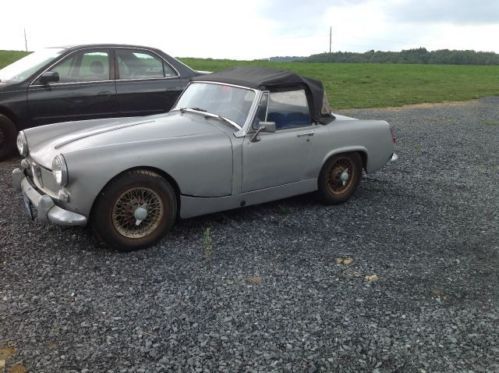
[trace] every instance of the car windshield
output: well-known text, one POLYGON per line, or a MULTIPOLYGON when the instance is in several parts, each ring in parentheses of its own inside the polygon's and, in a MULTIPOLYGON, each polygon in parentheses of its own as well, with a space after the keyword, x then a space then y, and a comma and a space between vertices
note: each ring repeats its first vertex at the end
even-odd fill
POLYGON ((190 84, 179 100, 174 110, 185 109, 189 108, 200 111, 205 111, 228 119, 236 123, 240 126, 244 125, 255 96, 255 92, 249 89, 219 84, 200 82, 190 84))
POLYGON ((0 82, 20 82, 25 80, 45 64, 59 56, 63 51, 63 49, 57 48, 48 48, 34 52, 22 58, 0 70, 0 82))

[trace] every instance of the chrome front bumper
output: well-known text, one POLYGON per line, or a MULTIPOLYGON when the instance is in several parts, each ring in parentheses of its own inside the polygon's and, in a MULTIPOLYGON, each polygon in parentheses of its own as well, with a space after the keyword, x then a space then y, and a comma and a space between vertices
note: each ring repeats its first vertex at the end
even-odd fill
POLYGON ((32 206, 37 209, 37 214, 36 218, 43 223, 47 223, 49 222, 57 225, 70 226, 82 226, 87 224, 87 218, 80 214, 63 209, 56 205, 50 196, 40 193, 30 182, 21 169, 17 168, 12 171, 12 181, 15 189, 22 192, 26 207, 32 218, 31 207, 32 206))

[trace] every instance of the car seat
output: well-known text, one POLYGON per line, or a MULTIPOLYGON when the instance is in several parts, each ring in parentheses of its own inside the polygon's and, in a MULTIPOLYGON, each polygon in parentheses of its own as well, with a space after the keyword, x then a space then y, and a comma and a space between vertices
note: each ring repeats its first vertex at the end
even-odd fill
POLYGON ((310 116, 304 113, 296 112, 292 112, 287 114, 286 118, 287 120, 286 121, 287 127, 295 127, 301 125, 309 124, 311 122, 310 117, 310 116))
POLYGON ((92 80, 102 80, 106 79, 105 75, 104 66, 102 62, 97 60, 91 63, 90 67, 90 71, 92 75, 92 80))
POLYGON ((275 122, 276 126, 276 129, 280 129, 286 126, 286 118, 284 114, 276 112, 270 112, 269 114, 268 112, 267 119, 268 121, 275 122))

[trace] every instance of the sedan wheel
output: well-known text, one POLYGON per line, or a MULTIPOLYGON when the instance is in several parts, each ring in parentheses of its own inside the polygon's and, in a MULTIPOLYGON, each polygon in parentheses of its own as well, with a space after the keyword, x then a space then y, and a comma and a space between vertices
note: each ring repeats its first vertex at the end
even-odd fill
POLYGON ((92 211, 92 226, 97 236, 109 245, 119 250, 126 251, 144 248, 154 244, 173 226, 177 213, 177 202, 175 192, 169 183, 162 177, 152 172, 143 170, 133 170, 125 173, 114 180, 106 187, 100 195, 92 211))
POLYGON ((333 156, 324 165, 319 178, 319 193, 324 203, 329 204, 336 204, 344 202, 349 199, 357 187, 361 177, 362 163, 358 153, 346 153, 333 156))
POLYGON ((16 141, 17 131, 15 126, 13 122, 8 118, 0 113, 0 160, 2 160, 13 154, 15 150, 16 146, 16 141))

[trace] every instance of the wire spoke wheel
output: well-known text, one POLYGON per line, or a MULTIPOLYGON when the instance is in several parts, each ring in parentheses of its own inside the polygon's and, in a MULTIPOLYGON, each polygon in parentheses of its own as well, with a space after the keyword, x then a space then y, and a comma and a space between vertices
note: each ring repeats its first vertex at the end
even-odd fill
POLYGON ((355 152, 337 154, 326 161, 319 176, 318 185, 318 189, 319 195, 325 204, 337 204, 342 203, 348 200, 354 192, 359 184, 362 172, 362 160, 360 154, 355 152))
POLYGON ((130 239, 138 239, 146 237, 151 234, 158 228, 165 213, 165 207, 161 198, 154 190, 144 187, 133 187, 123 192, 116 200, 112 209, 112 223, 115 229, 123 236, 130 239))
POLYGON ((90 220, 92 228, 97 238, 109 246, 121 251, 128 251, 146 248, 158 242, 174 225, 177 215, 177 199, 175 190, 163 177, 152 171, 140 169, 127 171, 116 177, 101 191, 93 207, 90 220))
POLYGON ((329 190, 332 194, 339 195, 343 194, 350 189, 353 183, 353 171, 354 167, 351 161, 347 158, 339 158, 333 165, 330 170, 328 177, 328 186, 329 190))

